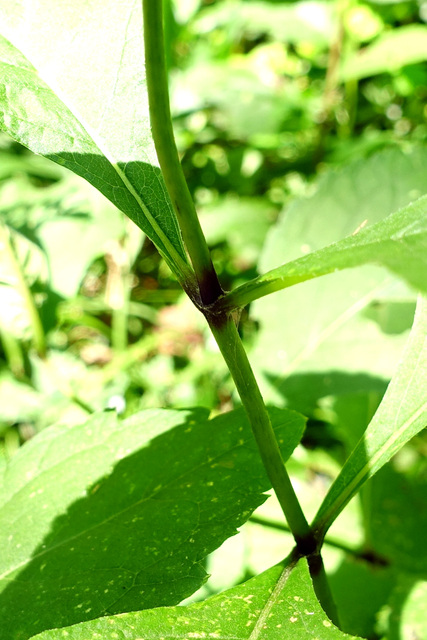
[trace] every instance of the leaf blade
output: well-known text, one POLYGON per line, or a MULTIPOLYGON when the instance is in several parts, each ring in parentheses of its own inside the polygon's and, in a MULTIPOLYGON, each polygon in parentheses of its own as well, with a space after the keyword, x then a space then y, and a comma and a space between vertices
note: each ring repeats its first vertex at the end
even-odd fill
POLYGON ((0 10, 3 31, 0 41, 1 78, 0 107, 2 127, 17 140, 34 151, 63 165, 87 179, 146 232, 181 279, 189 277, 190 271, 176 219, 159 170, 150 132, 145 81, 141 71, 143 67, 142 26, 139 6, 130 0, 122 4, 119 12, 112 6, 102 6, 97 0, 89 5, 82 1, 77 9, 70 1, 55 9, 51 3, 39 0, 34 11, 24 11, 20 1, 0 10))
POLYGON ((237 288, 222 298, 222 306, 226 308, 243 306, 261 297, 306 281, 341 270, 369 264, 374 264, 386 267, 408 281, 413 286, 427 293, 427 196, 423 196, 419 200, 396 212, 387 218, 336 243, 274 269, 237 288))
MULTIPOLYGON (((226 640, 281 640, 285 637, 289 640, 342 640, 350 637, 332 625, 318 603, 314 593, 305 558, 296 563, 285 560, 285 567, 278 565, 243 584, 199 604, 181 607, 151 610, 129 614, 115 618, 105 618, 67 628, 65 636, 71 640, 85 640, 105 637, 114 630, 118 637, 129 640, 139 636, 149 640, 216 637, 226 640)), ((34 640, 58 640, 64 637, 64 629, 58 629, 39 634, 34 640)))
POLYGON ((427 299, 420 296, 413 328, 397 372, 393 378, 377 411, 361 439, 328 492, 314 519, 312 526, 324 534, 337 516, 365 482, 375 474, 401 447, 427 425, 427 390, 425 384, 427 373, 427 299))
MULTIPOLYGON (((207 577, 200 562, 207 554, 231 536, 265 498, 262 492, 270 487, 249 426, 242 409, 207 421, 206 411, 163 411, 151 410, 136 415, 122 423, 112 414, 95 416, 85 424, 72 428, 56 427, 45 430, 16 456, 6 471, 0 502, 0 544, 4 551, 0 568, 0 630, 25 638, 44 629, 73 623, 106 614, 177 603, 201 586, 207 577)), ((287 457, 302 435, 305 420, 296 413, 271 410, 271 415, 287 457)))

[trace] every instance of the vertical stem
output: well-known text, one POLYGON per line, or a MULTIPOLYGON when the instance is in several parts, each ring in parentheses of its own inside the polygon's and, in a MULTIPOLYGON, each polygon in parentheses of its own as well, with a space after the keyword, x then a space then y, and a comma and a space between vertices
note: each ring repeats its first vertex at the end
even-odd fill
POLYGON ((158 158, 168 192, 171 198, 187 250, 194 268, 199 287, 202 304, 209 305, 223 293, 212 263, 208 247, 184 176, 174 138, 169 101, 168 82, 164 48, 162 0, 143 0, 145 62, 151 127, 158 158))
POLYGON ((248 417, 263 463, 300 552, 305 555, 315 549, 315 543, 285 467, 267 410, 234 322, 231 317, 225 315, 213 320, 208 318, 211 329, 232 376, 248 417))

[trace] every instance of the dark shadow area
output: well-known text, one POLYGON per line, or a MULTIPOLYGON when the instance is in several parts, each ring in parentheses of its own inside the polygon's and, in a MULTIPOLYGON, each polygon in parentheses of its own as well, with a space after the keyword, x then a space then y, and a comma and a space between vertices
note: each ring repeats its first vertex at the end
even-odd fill
POLYGON ((267 373, 266 376, 270 383, 286 400, 286 404, 289 408, 299 411, 305 415, 311 416, 319 400, 328 396, 333 396, 337 397, 345 395, 368 393, 373 391, 384 394, 389 381, 379 378, 375 378, 366 374, 356 374, 337 371, 325 371, 327 372, 295 374, 283 380, 267 373))

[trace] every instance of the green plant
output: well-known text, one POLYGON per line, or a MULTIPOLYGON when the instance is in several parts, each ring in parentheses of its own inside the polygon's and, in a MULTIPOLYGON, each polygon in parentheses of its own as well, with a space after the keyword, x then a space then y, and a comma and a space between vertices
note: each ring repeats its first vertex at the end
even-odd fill
MULTIPOLYGON (((24 4, 17 1, 1 11, 4 22, 1 44, 2 88, 2 127, 20 143, 83 176, 135 222, 151 238, 178 281, 208 323, 236 385, 243 407, 209 420, 206 410, 146 410, 121 420, 112 413, 100 412, 72 427, 55 424, 37 436, 1 469, 3 485, 0 513, 3 559, 0 604, 2 633, 13 640, 35 637, 44 639, 204 637, 267 638, 343 638, 352 624, 340 622, 323 564, 322 550, 327 532, 347 504, 387 462, 426 426, 427 301, 427 195, 409 204, 408 192, 420 187, 402 181, 405 195, 396 199, 396 212, 366 209, 323 248, 312 250, 227 292, 222 291, 179 161, 172 132, 162 31, 162 2, 144 0, 145 78, 143 74, 140 6, 130 1, 117 6, 96 0, 77 14, 75 3, 63 3, 58 12, 46 1, 33 18, 25 16, 24 4), (421 292, 412 331, 395 375, 360 441, 348 443, 351 453, 309 524, 283 464, 303 436, 305 417, 289 408, 266 408, 236 326, 242 308, 263 296, 330 273, 372 263, 383 266, 421 292), (251 580, 203 603, 183 609, 173 606, 195 591, 207 580, 202 560, 247 520, 272 485, 296 545, 284 561, 251 580)), ((46 349, 37 311, 23 277, 19 282, 31 312, 34 348, 43 359, 46 349)), ((367 162, 352 173, 351 189, 365 188, 372 173, 367 162)), ((402 162, 411 178, 424 159, 422 151, 406 165, 399 154, 391 156, 390 164, 402 162)), ((19 275, 17 252, 5 231, 2 240, 19 275)), ((307 314, 297 300, 286 313, 303 323, 307 314)), ((370 290, 382 284, 383 271, 362 283, 370 290)), ((373 544, 364 551, 381 565, 382 557, 373 544)), ((332 176, 325 192, 332 192, 340 177, 332 176)), ((302 394, 312 394, 311 381, 304 382, 302 394)), ((336 406, 337 417, 350 409, 336 406)), ((126 346, 119 328, 118 344, 126 346)))

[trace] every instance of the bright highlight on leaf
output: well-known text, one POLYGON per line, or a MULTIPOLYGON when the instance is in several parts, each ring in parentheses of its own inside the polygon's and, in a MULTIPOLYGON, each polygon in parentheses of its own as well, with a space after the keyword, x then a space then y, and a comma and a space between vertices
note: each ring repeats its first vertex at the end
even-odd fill
POLYGON ((48 631, 36 636, 33 640, 104 640, 118 638, 122 640, 170 640, 207 638, 229 640, 308 640, 342 640, 353 638, 334 627, 321 608, 314 593, 305 558, 296 565, 276 566, 243 584, 201 603, 185 607, 163 608, 96 620, 68 628, 48 631))
POLYGON ((20 143, 70 169, 90 182, 136 223, 152 239, 180 280, 189 279, 190 272, 175 216, 159 170, 150 131, 146 90, 144 75, 141 9, 138 3, 127 0, 117 5, 96 0, 91 3, 66 1, 56 4, 41 0, 26 8, 26 3, 16 0, 0 7, 0 126, 20 143))

